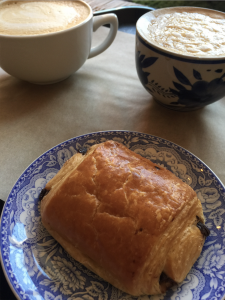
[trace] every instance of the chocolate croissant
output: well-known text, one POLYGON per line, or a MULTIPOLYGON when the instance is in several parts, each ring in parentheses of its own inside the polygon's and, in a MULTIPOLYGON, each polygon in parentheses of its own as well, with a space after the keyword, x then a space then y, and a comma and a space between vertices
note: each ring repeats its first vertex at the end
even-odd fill
POLYGON ((193 189, 169 171, 130 150, 121 144, 113 141, 108 141, 93 146, 85 153, 77 153, 67 161, 54 178, 49 181, 41 194, 41 215, 43 224, 50 233, 74 259, 78 261, 116 287, 134 296, 164 293, 169 288, 173 285, 182 282, 200 254, 206 237, 209 233, 204 224, 204 218, 201 204, 193 189))

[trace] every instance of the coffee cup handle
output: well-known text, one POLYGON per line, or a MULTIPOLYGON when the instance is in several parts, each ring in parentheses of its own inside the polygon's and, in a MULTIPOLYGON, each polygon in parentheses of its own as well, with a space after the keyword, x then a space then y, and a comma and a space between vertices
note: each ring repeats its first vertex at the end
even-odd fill
POLYGON ((91 58, 103 52, 104 51, 111 45, 115 38, 117 33, 118 27, 118 20, 116 15, 114 14, 107 14, 105 15, 97 16, 93 18, 93 31, 95 32, 99 27, 103 25, 110 24, 110 30, 107 37, 106 38, 101 44, 95 47, 91 48, 90 53, 88 58, 91 58))

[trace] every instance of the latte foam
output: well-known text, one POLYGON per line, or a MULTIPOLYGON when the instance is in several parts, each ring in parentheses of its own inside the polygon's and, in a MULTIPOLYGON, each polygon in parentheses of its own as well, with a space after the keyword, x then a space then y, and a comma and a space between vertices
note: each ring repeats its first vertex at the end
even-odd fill
POLYGON ((174 12, 160 15, 150 21, 148 28, 148 39, 149 39, 159 46, 174 52, 196 56, 218 56, 225 55, 225 19, 213 17, 204 14, 192 12, 174 12))
POLYGON ((63 30, 74 26, 84 21, 89 16, 90 12, 89 7, 79 1, 65 1, 61 0, 59 1, 6 1, 0 4, 0 34, 13 35, 29 35, 44 34, 63 30))

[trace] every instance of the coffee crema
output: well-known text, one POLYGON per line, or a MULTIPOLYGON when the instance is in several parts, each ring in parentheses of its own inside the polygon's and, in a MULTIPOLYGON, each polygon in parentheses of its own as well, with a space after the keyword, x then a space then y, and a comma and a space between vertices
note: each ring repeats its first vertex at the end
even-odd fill
POLYGON ((77 25, 87 19, 90 14, 90 9, 85 3, 78 1, 67 1, 62 0, 58 1, 5 1, 0 4, 0 34, 24 36, 30 35, 45 34, 59 31, 67 29, 77 25))
POLYGON ((156 16, 156 18, 152 19, 148 26, 148 39, 152 41, 157 45, 171 51, 178 53, 195 56, 225 56, 225 19, 218 18, 214 15, 213 17, 204 14, 191 12, 174 12, 172 13, 168 13, 156 16))

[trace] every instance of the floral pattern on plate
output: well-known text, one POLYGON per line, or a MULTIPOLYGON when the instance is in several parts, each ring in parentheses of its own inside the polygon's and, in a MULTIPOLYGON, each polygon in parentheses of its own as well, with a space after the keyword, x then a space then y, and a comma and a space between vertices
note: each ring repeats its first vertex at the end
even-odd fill
POLYGON ((225 195, 224 187, 218 178, 205 164, 192 154, 178 145, 158 137, 142 133, 125 131, 109 131, 88 134, 71 139, 49 150, 34 161, 24 172, 20 177, 13 188, 7 200, 2 213, 0 234, 2 263, 8 280, 18 299, 37 300, 126 300, 131 299, 136 300, 179 300, 183 299, 190 300, 207 299, 218 300, 222 299, 225 293, 225 223, 224 219, 225 207, 224 201, 225 195), (41 223, 40 212, 40 205, 38 198, 41 190, 69 158, 83 147, 88 148, 97 143, 103 142, 110 139, 118 141, 137 153, 170 170, 194 189, 202 203, 207 226, 212 231, 205 243, 202 253, 185 279, 179 286, 170 290, 164 295, 133 297, 115 288, 87 269, 68 255, 64 249, 51 237, 41 223))

